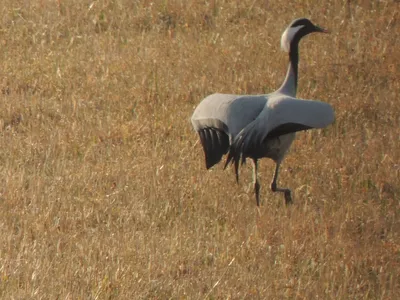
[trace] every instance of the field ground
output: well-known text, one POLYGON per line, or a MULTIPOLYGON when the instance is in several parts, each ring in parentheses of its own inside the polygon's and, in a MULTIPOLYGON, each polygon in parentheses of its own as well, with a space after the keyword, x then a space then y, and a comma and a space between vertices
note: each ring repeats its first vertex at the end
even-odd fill
POLYGON ((56 0, 3 0, 0 4, 0 254, 0 299, 400 299, 400 38, 400 9, 398 1, 299 1, 215 0, 130 1, 126 0, 72 1, 56 0), (240 184, 236 184, 232 168, 224 171, 222 163, 209 171, 205 169, 203 152, 189 121, 195 107, 204 96, 216 92, 253 94, 270 92, 279 86, 286 72, 287 55, 280 50, 280 35, 292 19, 303 16, 332 31, 330 35, 314 34, 301 41, 299 97, 326 101, 335 107, 336 122, 327 129, 299 133, 282 167, 280 183, 294 191, 294 205, 286 209, 282 196, 271 193, 268 188, 273 172, 273 162, 264 159, 260 166, 263 206, 257 210, 251 186, 251 167, 242 168, 240 184))

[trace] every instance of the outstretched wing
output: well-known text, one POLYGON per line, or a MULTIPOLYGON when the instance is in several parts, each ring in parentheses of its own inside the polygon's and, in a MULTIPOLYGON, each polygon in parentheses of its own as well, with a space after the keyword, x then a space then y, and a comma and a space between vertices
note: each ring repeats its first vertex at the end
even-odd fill
POLYGON ((259 148, 260 148, 265 139, 299 131, 315 128, 322 128, 327 126, 334 121, 334 112, 332 106, 324 102, 309 100, 303 100, 285 96, 278 97, 272 97, 267 103, 262 111, 256 119, 239 132, 232 143, 226 162, 225 167, 230 163, 234 163, 236 175, 238 177, 239 162, 242 160, 242 162, 259 148))
MULTIPOLYGON (((267 119, 263 119, 267 124, 267 132, 264 130, 263 137, 264 139, 268 135, 277 136, 298 131, 314 128, 323 128, 334 122, 334 111, 331 105, 324 102, 313 100, 305 100, 288 97, 276 97, 278 98, 273 98, 268 102, 263 111, 267 108, 270 112, 267 119)), ((262 117, 260 114, 260 120, 262 117)))

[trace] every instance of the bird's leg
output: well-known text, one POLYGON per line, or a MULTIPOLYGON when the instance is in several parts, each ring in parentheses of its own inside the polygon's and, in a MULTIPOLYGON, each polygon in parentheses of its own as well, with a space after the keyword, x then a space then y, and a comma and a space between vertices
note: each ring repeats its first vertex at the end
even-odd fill
POLYGON ((292 202, 291 193, 290 189, 286 188, 281 188, 277 187, 277 180, 279 172, 280 165, 280 161, 276 163, 276 168, 275 170, 273 179, 271 185, 271 190, 274 192, 280 192, 284 193, 285 201, 286 205, 291 204, 292 202))
POLYGON ((259 195, 260 185, 258 179, 258 163, 257 159, 253 159, 253 178, 254 190, 256 198, 256 202, 257 206, 260 206, 260 199, 259 195))

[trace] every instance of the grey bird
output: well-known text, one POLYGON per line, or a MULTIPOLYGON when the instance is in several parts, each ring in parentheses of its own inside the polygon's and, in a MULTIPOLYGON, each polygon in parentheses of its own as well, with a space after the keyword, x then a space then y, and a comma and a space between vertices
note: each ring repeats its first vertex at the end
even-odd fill
POLYGON ((306 18, 293 20, 283 33, 281 39, 281 46, 284 51, 289 53, 289 64, 285 79, 280 88, 270 94, 254 95, 213 94, 203 99, 194 111, 191 120, 194 129, 198 132, 205 155, 206 168, 209 169, 220 161, 223 155, 228 153, 225 168, 231 163, 235 165, 236 180, 239 181, 239 164, 245 162, 247 158, 251 158, 253 165, 253 182, 257 206, 260 206, 260 186, 258 178, 258 160, 264 157, 272 159, 276 164, 271 187, 272 192, 283 192, 286 204, 292 203, 291 191, 287 188, 278 187, 277 182, 280 166, 287 152, 295 137, 295 132, 316 128, 323 128, 334 122, 334 111, 330 104, 313 100, 305 100, 296 98, 299 54, 298 48, 301 38, 313 32, 327 33, 328 31, 314 24, 306 18))

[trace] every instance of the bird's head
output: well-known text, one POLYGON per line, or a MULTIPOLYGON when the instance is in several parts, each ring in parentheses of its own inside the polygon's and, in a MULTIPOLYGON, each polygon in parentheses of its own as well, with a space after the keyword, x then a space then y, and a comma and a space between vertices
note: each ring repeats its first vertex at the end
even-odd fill
POLYGON ((282 49, 286 52, 290 52, 291 47, 292 43, 298 43, 302 37, 314 32, 328 33, 329 31, 325 29, 313 24, 309 19, 305 18, 300 18, 291 22, 291 23, 286 29, 282 35, 281 40, 281 45, 282 49))

